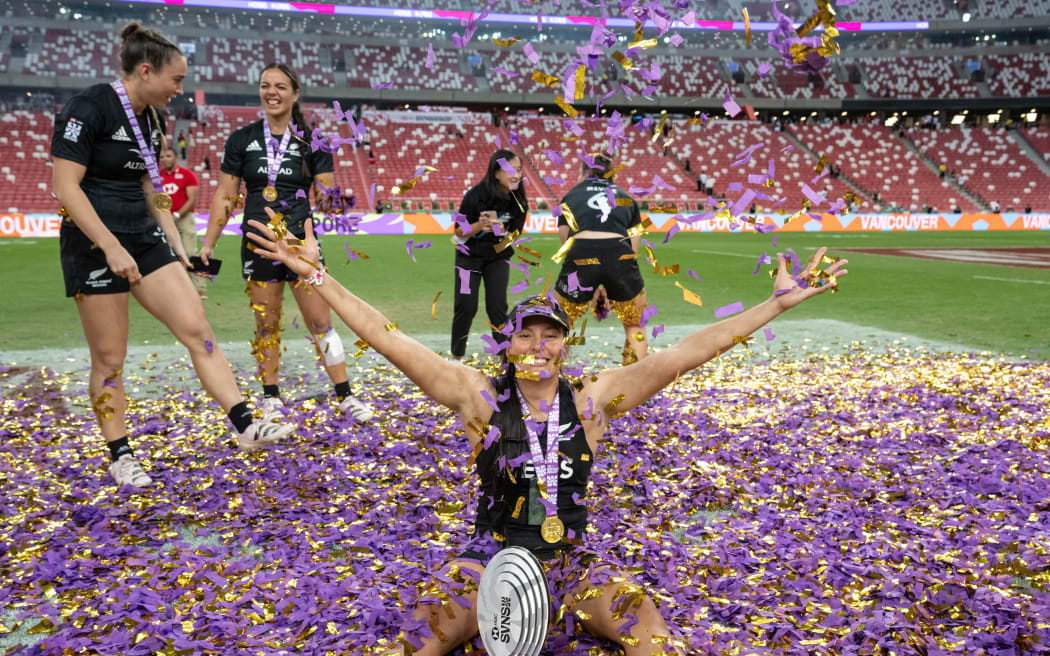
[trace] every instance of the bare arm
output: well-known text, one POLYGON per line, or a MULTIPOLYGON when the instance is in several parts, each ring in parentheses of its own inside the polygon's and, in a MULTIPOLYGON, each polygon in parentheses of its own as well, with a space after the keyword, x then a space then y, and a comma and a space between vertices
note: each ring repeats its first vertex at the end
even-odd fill
MULTIPOLYGON (((414 339, 395 329, 392 323, 379 311, 346 289, 330 275, 325 272, 322 284, 315 286, 315 290, 354 333, 398 368, 426 394, 439 403, 462 415, 470 417, 480 413, 479 407, 485 404, 479 392, 490 387, 486 378, 477 370, 459 363, 447 361, 414 339)), ((312 227, 312 220, 306 221, 306 238, 302 244, 291 245, 285 241, 273 241, 274 235, 265 224, 253 220, 248 222, 263 234, 249 233, 248 237, 259 245, 255 252, 268 258, 280 261, 302 278, 307 278, 317 273, 318 250, 312 227)))
POLYGON ((135 283, 142 277, 134 260, 100 219, 80 185, 86 172, 86 166, 72 161, 56 157, 53 161, 53 190, 58 201, 66 210, 79 229, 105 254, 108 268, 116 274, 128 279, 130 283, 135 283))
POLYGON ((200 195, 200 190, 199 186, 195 185, 186 188, 187 199, 185 204, 180 210, 180 219, 193 213, 196 208, 200 195))
MULTIPOLYGON (((605 411, 609 403, 615 403, 614 413, 624 412, 645 402, 681 374, 696 368, 731 348, 788 309, 808 299, 834 288, 835 282, 814 287, 800 287, 788 273, 783 255, 778 253, 778 271, 773 297, 739 314, 698 330, 671 347, 651 354, 631 366, 601 371, 596 381, 587 380, 581 398, 593 398, 595 408, 605 411)), ((806 283, 816 278, 813 273, 827 249, 821 248, 800 276, 806 283)), ((842 268, 848 261, 840 260, 827 267, 826 272, 840 278, 848 272, 842 268)))
POLYGON ((221 173, 219 182, 212 200, 208 227, 203 242, 200 247, 199 254, 202 261, 207 265, 208 259, 212 254, 216 243, 231 215, 235 206, 241 184, 241 178, 227 173, 221 173))
POLYGON ((558 230, 560 241, 563 245, 566 242, 569 236, 570 229, 568 225, 560 225, 558 230))

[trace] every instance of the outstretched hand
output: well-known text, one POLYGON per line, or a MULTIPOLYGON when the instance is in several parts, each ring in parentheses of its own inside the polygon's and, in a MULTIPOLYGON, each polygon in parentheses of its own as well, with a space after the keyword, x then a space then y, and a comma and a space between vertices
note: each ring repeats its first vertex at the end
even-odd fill
POLYGON ((825 258, 826 248, 820 248, 814 256, 798 275, 794 276, 789 272, 786 259, 782 252, 777 254, 778 269, 774 284, 774 296, 776 301, 783 310, 791 308, 812 297, 837 288, 837 280, 849 272, 843 268, 849 260, 839 259, 834 261, 824 270, 817 269, 825 258))
MULTIPOLYGON (((300 240, 290 235, 283 235, 279 238, 271 226, 253 219, 248 221, 259 233, 250 232, 246 234, 257 246, 254 252, 268 259, 281 262, 301 278, 307 278, 320 269, 320 258, 318 245, 312 227, 312 219, 307 219, 305 223, 305 240, 300 240)), ((272 223, 277 214, 267 206, 265 210, 272 223)))

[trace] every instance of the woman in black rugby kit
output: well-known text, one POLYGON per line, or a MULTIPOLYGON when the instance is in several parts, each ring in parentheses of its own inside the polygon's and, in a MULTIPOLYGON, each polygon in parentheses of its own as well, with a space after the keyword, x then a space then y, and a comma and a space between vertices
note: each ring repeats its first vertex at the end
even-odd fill
MULTIPOLYGON (((497 328, 505 322, 508 304, 509 262, 514 252, 507 237, 524 230, 527 202, 522 184, 522 161, 512 150, 501 149, 492 154, 483 180, 468 191, 462 200, 459 211, 468 227, 465 231, 462 223, 457 223, 454 229, 457 245, 454 274, 454 303, 451 342, 451 354, 458 360, 464 356, 471 325, 477 312, 481 285, 484 281, 486 313, 489 323, 497 328)), ((498 333, 494 331, 493 336, 499 341, 498 333)))
POLYGON ((206 390, 228 414, 242 449, 273 443, 291 433, 293 427, 253 421, 205 315, 204 307, 184 271, 188 262, 170 210, 171 200, 162 190, 156 157, 165 130, 154 107, 165 105, 181 91, 187 68, 186 59, 178 47, 157 33, 132 23, 121 32, 122 78, 112 83, 92 86, 70 99, 57 117, 52 144, 54 193, 68 214, 60 230, 61 259, 67 297, 74 297, 91 355, 89 392, 99 426, 111 452, 110 472, 117 482, 143 488, 151 483, 129 446, 125 422, 126 400, 121 374, 127 350, 129 292, 150 313, 157 317, 189 351, 197 375, 206 390))
MULTIPOLYGON (((303 222, 310 213, 309 193, 313 187, 316 201, 321 201, 321 189, 331 190, 335 188, 333 159, 330 153, 312 149, 307 124, 299 109, 300 87, 297 73, 283 64, 272 63, 262 71, 258 90, 266 117, 235 131, 226 142, 221 165, 221 176, 212 204, 209 225, 200 253, 202 260, 207 262, 235 204, 243 180, 246 186, 244 219, 265 219, 264 207, 280 212, 289 234, 302 238, 303 222), (292 125, 303 134, 295 135, 292 125)), ((282 264, 269 261, 254 254, 251 242, 244 236, 241 249, 242 276, 247 281, 255 314, 256 330, 253 351, 259 364, 264 396, 261 404, 264 419, 275 420, 283 415, 284 406, 279 387, 281 317, 285 283, 292 282, 292 292, 314 341, 318 356, 333 383, 338 411, 358 421, 372 419, 373 412, 351 393, 342 341, 332 326, 330 309, 320 297, 298 281, 282 264)), ((246 222, 241 224, 246 236, 249 230, 246 222)))
POLYGON ((625 192, 614 184, 611 176, 612 158, 600 152, 582 164, 578 184, 567 193, 562 201, 578 224, 570 227, 566 211, 559 218, 559 235, 563 243, 571 237, 574 241, 564 260, 555 288, 559 301, 573 322, 585 313, 594 295, 598 294, 602 302, 608 301, 612 310, 621 319, 625 332, 623 365, 632 364, 647 355, 646 333, 641 324, 641 315, 647 304, 643 281, 637 260, 640 233, 632 233, 632 229, 641 224, 640 213, 636 202, 625 192), (579 285, 571 289, 569 279, 574 272, 579 285))
POLYGON ((792 278, 780 253, 773 295, 761 304, 695 332, 678 343, 632 364, 587 376, 574 387, 561 374, 569 319, 555 302, 537 296, 516 305, 502 330, 510 343, 505 355, 508 365, 504 374, 494 379, 461 363, 449 361, 397 330, 388 330, 389 320, 320 269, 318 253, 309 222, 303 246, 292 244, 257 223, 252 239, 261 246, 257 253, 281 262, 311 284, 341 318, 360 337, 408 376, 423 392, 458 415, 476 459, 481 485, 474 539, 466 551, 443 568, 415 611, 416 626, 430 625, 406 639, 423 647, 412 652, 418 656, 443 655, 477 635, 477 582, 496 547, 524 546, 543 559, 565 559, 567 576, 554 582, 566 594, 559 600, 589 633, 618 643, 628 656, 685 653, 665 641, 670 631, 652 600, 641 593, 628 636, 619 633, 633 618, 616 619, 612 602, 629 575, 599 562, 573 568, 568 555, 585 536, 587 510, 577 503, 586 488, 592 459, 609 423, 602 415, 611 403, 619 414, 642 404, 680 375, 726 351, 788 309, 835 286, 835 276, 845 275, 844 260, 835 261, 824 272, 817 271, 826 249, 820 249, 799 277, 792 278), (558 448, 547 451, 547 432, 556 425, 559 436, 558 448), (439 600, 466 599, 468 605, 439 600), (541 494, 538 479, 543 479, 547 492, 541 494), (499 431, 490 435, 489 424, 499 431))

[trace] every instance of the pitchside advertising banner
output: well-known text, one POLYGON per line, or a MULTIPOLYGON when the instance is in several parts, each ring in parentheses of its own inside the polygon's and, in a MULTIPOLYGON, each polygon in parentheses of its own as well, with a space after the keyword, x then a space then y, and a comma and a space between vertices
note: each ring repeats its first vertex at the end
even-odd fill
MULTIPOLYGON (((757 215, 754 223, 737 219, 718 218, 690 221, 688 216, 652 213, 646 215, 652 224, 650 232, 667 232, 673 229, 683 232, 814 232, 869 232, 1050 230, 1050 214, 851 214, 839 215, 821 214, 803 215, 793 219, 788 215, 757 215)), ((314 220, 318 233, 337 234, 369 234, 422 235, 451 233, 454 221, 451 213, 369 213, 348 215, 340 217, 319 216, 314 220)), ((57 237, 62 219, 56 214, 0 214, 0 237, 57 237)), ((528 217, 525 228, 526 233, 557 233, 557 219, 548 212, 532 212, 528 217)), ((231 218, 224 232, 232 234, 240 234, 240 215, 231 218)), ((207 215, 197 214, 198 233, 203 234, 207 225, 207 215)))

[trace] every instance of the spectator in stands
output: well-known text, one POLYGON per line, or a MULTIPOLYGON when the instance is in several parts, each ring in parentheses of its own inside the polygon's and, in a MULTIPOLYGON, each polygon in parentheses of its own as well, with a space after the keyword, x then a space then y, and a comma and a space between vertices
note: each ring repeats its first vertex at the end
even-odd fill
MULTIPOLYGON (((245 189, 244 219, 264 219, 266 207, 282 213, 281 229, 301 239, 304 233, 304 222, 310 213, 309 191, 314 188, 315 201, 321 201, 317 187, 336 189, 333 158, 330 153, 312 149, 309 142, 294 134, 297 130, 305 132, 307 123, 299 107, 301 92, 298 74, 285 64, 271 63, 264 68, 259 81, 259 94, 265 116, 233 132, 226 142, 221 165, 221 176, 212 204, 208 229, 200 255, 206 263, 232 211, 243 181, 245 189)), ((284 406, 279 387, 281 317, 285 283, 292 282, 292 293, 314 341, 317 354, 334 386, 335 406, 338 412, 360 422, 372 419, 373 412, 352 394, 346 370, 344 347, 338 334, 332 327, 330 309, 320 295, 282 264, 264 259, 254 253, 245 230, 241 246, 242 276, 246 280, 255 314, 256 331, 252 350, 259 364, 264 397, 261 404, 264 419, 275 419, 283 416, 284 406)))
POLYGON ((178 138, 178 143, 180 150, 180 157, 181 161, 185 162, 187 157, 187 143, 186 138, 184 132, 180 131, 178 138))
POLYGON ((990 207, 992 212, 995 213, 999 213, 1000 211, 1000 203, 996 200, 992 200, 990 203, 990 207))
POLYGON ((210 172, 211 168, 210 167, 210 158, 207 154, 204 158, 203 163, 203 167, 205 171, 210 172))
MULTIPOLYGON (((507 289, 509 281, 509 261, 515 251, 509 245, 524 230, 527 202, 522 181, 522 159, 509 149, 499 149, 491 156, 484 178, 464 195, 458 211, 461 216, 454 229, 457 243, 454 274, 454 304, 451 334, 451 355, 461 360, 465 353, 470 329, 477 312, 481 285, 484 280, 486 313, 490 324, 498 329, 505 322, 507 310, 507 289)), ((497 329, 492 333, 497 342, 504 340, 497 329)))
POLYGON ((587 311, 589 305, 596 297, 599 305, 607 305, 620 319, 626 332, 621 362, 626 366, 644 358, 647 353, 647 343, 641 317, 647 305, 644 284, 637 261, 641 219, 638 203, 612 181, 613 157, 605 153, 598 153, 587 157, 581 167, 577 183, 561 201, 569 210, 559 217, 559 235, 563 244, 571 237, 573 242, 565 257, 555 288, 559 303, 568 313, 570 326, 587 311), (576 226, 569 225, 569 212, 574 217, 576 226))
POLYGON ((690 159, 688 158, 684 158, 684 170, 687 172, 691 172, 691 166, 690 159))
POLYGON ((60 252, 67 297, 74 298, 91 356, 88 390, 99 427, 112 456, 109 471, 118 484, 143 488, 153 483, 133 454, 125 426, 126 398, 122 376, 127 347, 129 294, 158 319, 187 347, 200 382, 226 413, 236 432, 239 447, 247 449, 273 443, 293 432, 293 427, 255 421, 239 391, 232 370, 221 352, 200 300, 186 277, 187 258, 170 210, 171 198, 163 192, 155 147, 164 143, 164 124, 153 107, 164 105, 180 92, 187 68, 184 55, 176 45, 154 31, 132 22, 121 31, 121 78, 110 84, 93 85, 69 99, 56 119, 52 143, 54 193, 69 217, 60 226, 60 252))
MULTIPOLYGON (((174 151, 169 145, 161 149, 160 155, 161 179, 164 190, 172 199, 172 213, 185 251, 188 256, 198 255, 198 244, 195 211, 199 196, 199 183, 194 173, 189 169, 179 165, 174 151)), ((204 276, 188 272, 189 277, 200 298, 206 298, 207 288, 207 280, 204 276)))
MULTIPOLYGON (((610 451, 598 448, 612 417, 643 404, 685 372, 693 370, 731 348, 787 310, 836 286, 847 260, 839 260, 817 275, 816 270, 827 250, 820 248, 797 279, 790 276, 784 255, 778 254, 773 294, 761 304, 695 332, 633 366, 611 369, 587 376, 575 385, 565 376, 562 363, 569 329, 567 313, 546 297, 530 297, 514 307, 504 331, 503 368, 496 376, 436 356, 429 348, 391 327, 390 320, 323 271, 315 238, 309 226, 304 246, 291 246, 257 221, 252 235, 264 257, 275 258, 302 277, 317 278, 317 290, 343 320, 362 339, 418 385, 422 393, 458 414, 475 457, 479 479, 473 535, 460 552, 436 573, 400 637, 407 646, 391 653, 448 654, 477 636, 477 585, 492 556, 503 546, 523 547, 545 562, 554 600, 587 632, 618 644, 617 653, 686 656, 679 640, 656 640, 670 637, 670 630, 648 593, 632 582, 632 575, 608 563, 588 542, 588 511, 580 498, 586 495, 594 458, 610 451), (549 439, 560 434, 550 454, 556 461, 551 469, 539 465, 549 439), (550 471, 538 486, 535 471, 550 471), (494 437, 485 434, 491 424, 494 437)), ((405 521, 433 513, 432 500, 406 499, 404 516, 389 521, 405 521)), ((604 497, 619 488, 597 485, 590 491, 604 497)), ((661 561, 638 564, 661 571, 661 561)), ((598 507, 629 500, 602 499, 598 507)), ((608 461, 606 467, 629 466, 608 461)))

